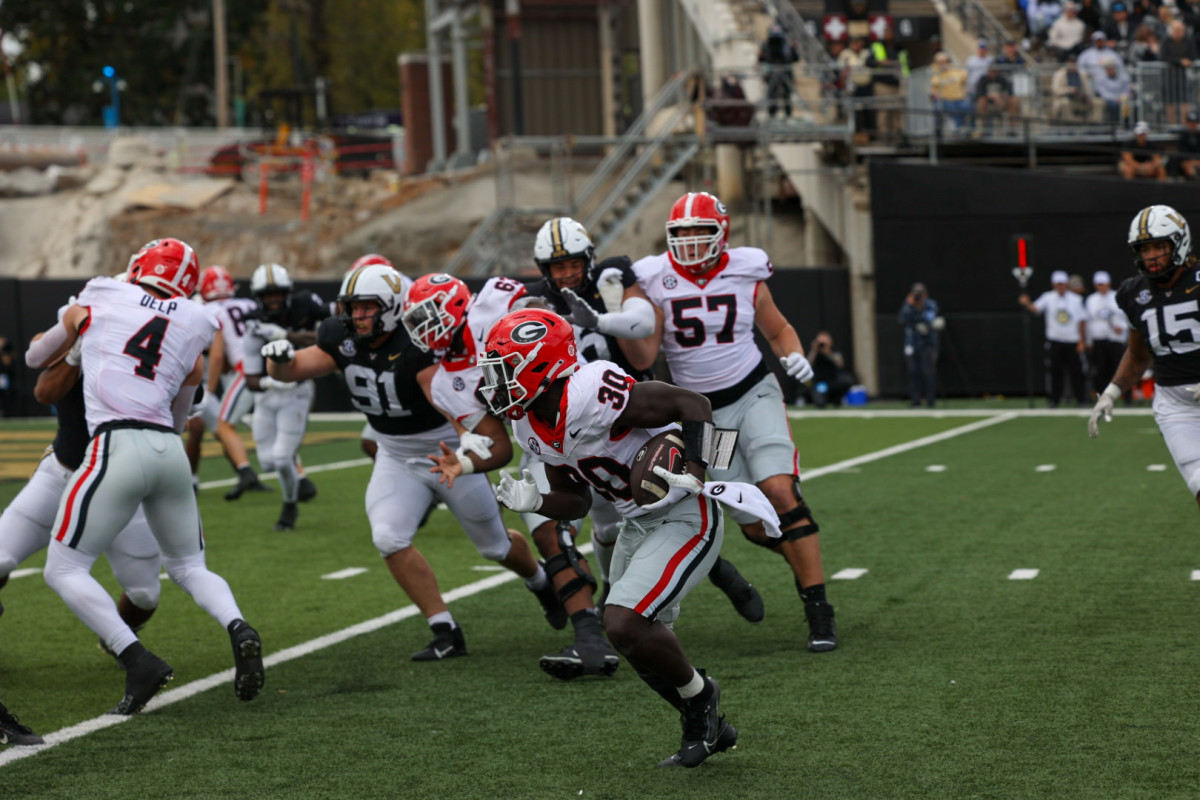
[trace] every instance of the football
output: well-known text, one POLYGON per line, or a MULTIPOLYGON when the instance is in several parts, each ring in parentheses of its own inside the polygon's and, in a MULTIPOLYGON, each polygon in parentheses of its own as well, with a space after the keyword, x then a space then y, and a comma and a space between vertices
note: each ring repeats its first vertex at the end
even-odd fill
POLYGON ((657 434, 644 444, 635 455, 630 473, 630 482, 633 501, 640 506, 649 505, 665 497, 669 488, 665 480, 653 472, 653 467, 660 466, 671 472, 679 474, 685 472, 684 442, 678 429, 657 434))

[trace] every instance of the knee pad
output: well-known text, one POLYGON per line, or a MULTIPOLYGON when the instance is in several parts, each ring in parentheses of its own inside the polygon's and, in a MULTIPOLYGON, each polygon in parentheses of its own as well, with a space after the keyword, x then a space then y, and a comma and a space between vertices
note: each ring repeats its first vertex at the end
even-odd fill
POLYGON ((161 592, 161 585, 156 581, 153 586, 125 588, 124 592, 132 604, 142 610, 149 611, 157 608, 161 592))
POLYGON ((801 493, 799 479, 795 479, 792 486, 795 497, 798 502, 798 506, 780 515, 780 526, 785 541, 794 541, 818 533, 819 527, 801 493), (806 517, 810 521, 798 527, 788 528, 806 517))
POLYGON ((480 555, 486 559, 497 562, 503 561, 511 553, 512 547, 512 533, 506 532, 506 536, 502 543, 498 542, 496 547, 477 548, 480 555))
POLYGON ((555 575, 565 570, 572 570, 576 575, 557 590, 560 600, 564 602, 586 586, 590 586, 593 591, 597 588, 597 580, 581 566, 581 557, 570 531, 570 527, 565 523, 559 523, 559 541, 562 552, 545 560, 545 571, 552 582, 555 575))
POLYGON ((379 553, 386 558, 394 553, 411 546, 414 532, 404 535, 393 526, 389 525, 378 525, 372 527, 372 540, 379 553))

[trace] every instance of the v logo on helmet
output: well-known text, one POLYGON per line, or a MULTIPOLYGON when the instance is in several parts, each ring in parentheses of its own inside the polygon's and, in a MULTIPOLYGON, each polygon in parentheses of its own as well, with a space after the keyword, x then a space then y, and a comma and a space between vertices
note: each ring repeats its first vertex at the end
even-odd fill
POLYGON ((544 323, 536 321, 530 321, 521 324, 514 328, 511 337, 514 342, 521 344, 527 344, 538 341, 544 337, 548 331, 547 327, 544 323))

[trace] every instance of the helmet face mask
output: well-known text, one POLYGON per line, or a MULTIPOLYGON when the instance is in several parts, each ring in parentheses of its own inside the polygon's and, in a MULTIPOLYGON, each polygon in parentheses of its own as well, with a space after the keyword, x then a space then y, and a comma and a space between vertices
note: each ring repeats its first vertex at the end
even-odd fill
POLYGON ((562 289, 568 288, 581 297, 593 287, 596 279, 595 247, 590 235, 582 224, 568 217, 558 217, 544 223, 535 238, 534 259, 551 293, 558 296, 562 289))
POLYGON ((455 335, 466 323, 466 315, 473 298, 465 283, 450 275, 436 273, 420 277, 414 282, 406 297, 401 315, 401 320, 413 343, 425 352, 449 348, 455 335))
POLYGON ((1134 262, 1139 272, 1151 280, 1160 283, 1170 281, 1180 269, 1188 263, 1190 252, 1190 230, 1186 219, 1170 206, 1154 205, 1143 209, 1132 220, 1129 231, 1128 243, 1134 255, 1134 262))
POLYGON ((250 285, 251 293, 258 303, 264 317, 269 320, 278 320, 285 315, 289 307, 294 285, 286 269, 281 265, 274 263, 269 263, 258 266, 252 275, 250 285))
POLYGON ((703 275, 715 268, 727 248, 730 219, 727 209, 716 197, 708 193, 687 193, 673 205, 666 227, 666 235, 669 259, 678 268, 697 276, 703 275))
POLYGON ((570 324, 553 312, 535 308, 527 308, 506 315, 494 325, 487 338, 484 356, 477 362, 485 375, 480 391, 493 415, 521 419, 531 404, 559 379, 571 375, 578 366, 574 331, 570 324))
POLYGON ((157 290, 168 297, 189 297, 197 287, 200 275, 199 262, 194 250, 179 239, 167 238, 151 241, 145 245, 130 258, 127 273, 129 282, 157 290))
POLYGON ((403 303, 404 279, 394 268, 380 264, 370 264, 356 269, 346 275, 339 290, 337 301, 339 312, 338 316, 348 332, 357 341, 369 342, 394 331, 398 326, 403 303))

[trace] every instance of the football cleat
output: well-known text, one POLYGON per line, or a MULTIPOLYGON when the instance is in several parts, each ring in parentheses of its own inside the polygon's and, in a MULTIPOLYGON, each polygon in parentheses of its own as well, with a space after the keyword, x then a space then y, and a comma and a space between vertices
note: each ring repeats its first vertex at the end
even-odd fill
POLYGON ((826 652, 836 649, 838 645, 834 609, 828 602, 817 602, 805 605, 805 614, 809 627, 808 650, 815 652, 826 652))
POLYGON ((35 745, 44 744, 43 738, 34 733, 29 727, 20 724, 16 716, 8 711, 6 707, 0 704, 0 744, 17 745, 35 745))
POLYGON ((238 481, 236 485, 225 494, 225 499, 229 501, 238 500, 245 491, 271 491, 270 487, 265 485, 260 482, 257 475, 251 467, 247 466, 238 470, 238 481))
POLYGON ((235 678, 234 683, 235 693, 239 700, 250 701, 259 694, 265 683, 265 673, 262 657, 262 644, 258 633, 242 619, 237 619, 228 626, 235 662, 235 678))
POLYGON ((148 650, 144 650, 126 670, 126 682, 125 695, 118 705, 109 713, 121 715, 131 715, 140 712, 148 701, 174 677, 172 667, 162 659, 148 650))
POLYGON ((282 507, 280 516, 274 526, 274 531, 287 531, 294 530, 298 515, 298 507, 296 503, 285 502, 282 507))
POLYGON ((619 656, 602 637, 586 637, 566 646, 557 654, 543 656, 539 661, 539 667, 547 674, 564 682, 586 675, 597 675, 609 677, 615 674, 620 662, 619 656))
POLYGON ((468 655, 461 627, 456 626, 452 628, 449 623, 437 623, 430 626, 434 634, 434 639, 428 646, 412 655, 411 660, 416 661, 434 661, 468 655))
POLYGON ((695 698, 685 700, 681 718, 683 733, 679 751, 659 763, 658 767, 678 767, 693 768, 700 765, 711 755, 728 749, 736 744, 738 732, 719 712, 720 687, 715 680, 705 677, 712 690, 706 701, 695 698))
POLYGON ((752 623, 760 622, 764 619, 765 611, 763 600, 757 589, 741 575, 732 563, 724 559, 718 559, 716 566, 709 574, 710 581, 724 592, 736 610, 743 618, 752 623))
POLYGON ((317 496, 317 489, 311 480, 305 476, 300 478, 298 486, 298 502, 306 502, 317 496))

